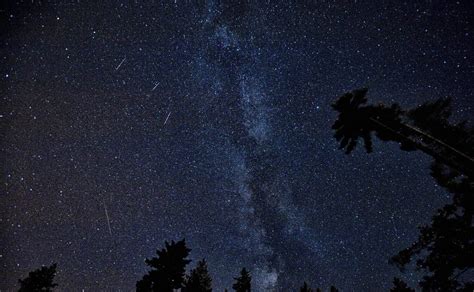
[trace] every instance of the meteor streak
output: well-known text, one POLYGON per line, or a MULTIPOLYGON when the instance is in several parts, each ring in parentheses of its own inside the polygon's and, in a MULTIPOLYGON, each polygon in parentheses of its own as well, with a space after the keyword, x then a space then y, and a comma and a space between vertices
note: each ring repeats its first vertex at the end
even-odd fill
POLYGON ((165 126, 170 116, 171 112, 170 111, 166 118, 164 124, 165 126))
POLYGON ((116 72, 118 69, 119 69, 126 59, 126 57, 124 57, 122 61, 120 63, 115 69, 116 72))

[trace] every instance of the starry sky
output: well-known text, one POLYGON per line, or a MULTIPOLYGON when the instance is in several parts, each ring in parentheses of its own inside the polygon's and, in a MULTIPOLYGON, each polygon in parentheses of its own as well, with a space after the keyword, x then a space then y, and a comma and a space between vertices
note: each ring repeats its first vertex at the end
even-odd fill
POLYGON ((420 275, 408 271, 402 275, 387 259, 417 239, 417 225, 429 222, 436 209, 450 201, 450 195, 435 184, 428 171, 430 159, 421 153, 399 151, 398 146, 375 141, 374 153, 367 155, 361 147, 348 156, 339 150, 330 127, 337 116, 330 106, 341 93, 368 85, 370 102, 398 103, 407 108, 439 97, 454 96, 454 119, 473 117, 473 2, 469 1, 248 1, 142 1, 29 0, 25 1, 1 1, 0 123, 1 186, 0 197, 0 290, 13 290, 19 278, 42 265, 58 262, 57 281, 63 291, 131 291, 147 269, 143 261, 169 240, 186 239, 193 262, 206 257, 216 291, 231 287, 232 279, 244 265, 252 272, 255 291, 291 291, 306 281, 313 286, 327 287, 332 284, 344 291, 380 291, 388 289, 395 275, 414 285, 420 275))

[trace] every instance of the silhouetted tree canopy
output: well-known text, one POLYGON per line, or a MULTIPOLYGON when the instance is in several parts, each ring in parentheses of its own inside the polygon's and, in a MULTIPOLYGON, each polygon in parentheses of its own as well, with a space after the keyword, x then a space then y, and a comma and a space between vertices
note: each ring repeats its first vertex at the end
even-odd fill
POLYGON ((372 152, 372 132, 383 141, 394 141, 399 143, 403 151, 420 150, 434 158, 431 168, 431 174, 438 184, 453 194, 453 203, 445 206, 433 217, 431 225, 421 227, 418 240, 410 247, 403 250, 390 260, 401 269, 415 259, 417 268, 429 272, 420 283, 424 291, 452 291, 469 289, 474 282, 462 278, 464 274, 474 267, 474 231, 472 221, 474 206, 474 158, 474 129, 468 128, 466 122, 454 124, 450 123, 451 109, 451 99, 439 99, 434 102, 423 104, 412 110, 404 111, 396 104, 388 107, 381 104, 377 106, 363 106, 367 101, 367 88, 343 94, 333 106, 340 114, 333 126, 336 132, 335 137, 340 143, 340 148, 346 148, 346 153, 350 153, 355 148, 359 137, 363 138, 367 152, 372 152))
MULTIPOLYGON (((405 267, 414 257, 418 257, 416 263, 417 267, 429 271, 430 275, 425 276, 420 284, 425 291, 440 290, 462 290, 471 285, 473 281, 464 281, 462 275, 474 266, 474 228, 472 222, 474 207, 474 186, 472 177, 468 177, 469 173, 464 173, 450 167, 439 160, 435 160, 431 167, 431 174, 438 184, 453 194, 453 203, 446 205, 435 214, 430 225, 421 227, 419 239, 411 246, 392 258, 392 262, 401 268, 405 267), (428 249, 429 253, 425 254, 428 249)), ((451 114, 451 106, 450 99, 445 99, 426 104, 408 112, 415 125, 421 128, 431 136, 439 137, 454 147, 462 153, 471 157, 474 153, 473 129, 469 129, 464 122, 456 124, 451 124, 448 119, 451 114)), ((431 139, 427 139, 427 143, 444 157, 453 157, 450 150, 440 146, 431 139)), ((466 161, 466 167, 470 167, 468 158, 466 161)))
POLYGON ((245 269, 247 268, 243 268, 240 273, 240 276, 236 278, 233 279, 237 281, 235 282, 232 287, 236 292, 250 292, 251 290, 251 277, 250 273, 245 269))
POLYGON ((313 291, 308 285, 305 281, 303 285, 300 289, 300 292, 313 292, 313 291))
POLYGON ((53 288, 57 286, 57 284, 53 283, 56 272, 57 265, 55 264, 48 267, 42 267, 29 273, 27 278, 19 280, 20 286, 19 292, 37 292, 41 291, 46 292, 53 291, 53 288))
POLYGON ((340 149, 346 148, 346 153, 350 153, 357 145, 359 137, 363 139, 366 150, 369 154, 373 150, 371 133, 375 132, 377 136, 384 141, 391 140, 397 140, 397 135, 390 131, 384 131, 376 120, 383 120, 387 127, 398 129, 401 123, 400 118, 401 111, 399 106, 395 104, 389 108, 382 105, 376 106, 363 106, 367 101, 366 94, 368 89, 364 88, 342 95, 332 106, 335 110, 339 112, 339 116, 332 127, 335 131, 335 139, 340 142, 340 149))
POLYGON ((393 283, 394 284, 393 289, 392 287, 390 291, 393 292, 415 292, 415 290, 409 287, 405 282, 398 278, 394 278, 393 283))
POLYGON ((182 287, 184 280, 186 265, 192 261, 187 259, 190 249, 186 247, 185 240, 183 240, 176 242, 172 241, 171 244, 165 241, 165 249, 157 250, 158 257, 154 257, 150 259, 145 260, 146 264, 152 268, 142 279, 137 282, 136 287, 136 291, 146 291, 171 292, 175 289, 178 289, 182 287))
MULTIPOLYGON (((186 265, 192 261, 187 259, 191 249, 186 248, 185 239, 177 242, 171 241, 171 244, 165 241, 165 249, 156 251, 158 256, 145 260, 146 264, 153 268, 136 283, 136 291, 171 292, 175 291, 190 292, 212 292, 212 279, 209 274, 207 262, 203 259, 198 262, 195 268, 190 271, 189 275, 185 276, 186 265)), ((19 280, 20 286, 19 292, 52 292, 54 288, 59 285, 53 283, 56 272, 57 264, 35 270, 29 273, 28 277, 19 280)), ((236 292, 251 292, 251 274, 243 267, 238 278, 234 278, 235 281, 232 287, 236 292)), ((303 285, 300 289, 300 292, 310 292, 314 291, 305 281, 303 285)), ((329 291, 334 292, 339 291, 332 285, 329 291)), ((323 291, 317 287, 316 292, 323 291)))
POLYGON ((417 241, 407 248, 403 250, 391 259, 392 263, 402 269, 416 257, 416 267, 428 271, 429 275, 425 276, 420 284, 425 291, 442 290, 449 291, 462 290, 473 285, 473 281, 464 281, 462 275, 472 269, 474 265, 474 228, 472 222, 474 207, 474 188, 471 179, 459 177, 457 173, 438 163, 434 163, 432 167, 432 175, 439 184, 453 193, 453 203, 446 205, 433 216, 431 225, 420 227, 420 234, 417 241))
POLYGON ((212 292, 212 280, 210 276, 208 271, 207 262, 203 259, 197 263, 196 268, 192 269, 189 276, 187 278, 184 285, 183 292, 212 292))
MULTIPOLYGON (((313 290, 305 281, 302 287, 300 287, 300 292, 313 292, 313 290)), ((337 292, 339 291, 336 287, 332 286, 331 286, 329 290, 329 291, 333 292, 337 292)), ((318 292, 322 292, 323 291, 319 288, 318 288, 314 291, 318 292)))
POLYGON ((367 100, 366 94, 368 90, 364 88, 342 95, 332 106, 339 114, 338 118, 333 125, 336 140, 340 142, 340 149, 346 149, 346 154, 353 151, 361 137, 368 153, 372 152, 372 133, 383 141, 394 141, 399 143, 402 150, 408 151, 421 150, 435 159, 468 176, 474 176, 474 148, 469 146, 472 142, 474 131, 465 127, 465 123, 451 125, 448 120, 450 113, 450 107, 451 99, 440 99, 432 103, 426 103, 413 110, 405 111, 396 103, 388 107, 382 104, 366 106, 367 100))

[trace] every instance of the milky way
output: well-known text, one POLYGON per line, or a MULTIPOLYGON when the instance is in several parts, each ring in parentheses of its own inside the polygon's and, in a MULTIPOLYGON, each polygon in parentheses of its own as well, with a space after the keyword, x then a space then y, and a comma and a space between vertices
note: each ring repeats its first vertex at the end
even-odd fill
POLYGON ((445 4, 434 1, 377 5, 370 1, 245 2, 238 5, 233 1, 101 1, 97 4, 72 1, 11 1, 1 10, 2 24, 1 106, 0 117, 2 167, 0 264, 5 272, 0 274, 0 290, 12 290, 31 269, 58 262, 58 286, 67 291, 131 290, 146 271, 144 260, 164 245, 164 241, 186 239, 193 262, 206 257, 216 292, 230 287, 242 266, 252 271, 254 291, 292 291, 304 282, 326 288, 333 284, 343 291, 387 291, 395 275, 414 285, 420 276, 412 272, 402 273, 388 263, 388 259, 417 238, 417 226, 428 222, 437 208, 450 201, 450 196, 433 181, 428 172, 429 158, 420 153, 400 151, 397 145, 375 142, 374 153, 368 155, 361 149, 348 156, 339 150, 330 127, 336 116, 330 106, 339 95, 355 88, 370 86, 369 99, 409 107, 437 97, 453 95, 456 120, 472 116, 473 36, 471 17, 474 11, 469 1, 445 4))

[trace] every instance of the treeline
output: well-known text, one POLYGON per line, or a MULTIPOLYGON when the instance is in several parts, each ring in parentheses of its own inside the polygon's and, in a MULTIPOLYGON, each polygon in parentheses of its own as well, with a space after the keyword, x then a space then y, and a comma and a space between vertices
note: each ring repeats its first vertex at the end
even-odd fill
MULTIPOLYGON (((180 241, 165 242, 165 248, 156 251, 157 256, 144 260, 151 269, 136 284, 136 292, 171 292, 175 291, 186 292, 212 292, 212 278, 208 270, 208 266, 205 259, 198 261, 195 267, 186 275, 186 267, 192 261, 187 258, 191 250, 187 247, 184 239, 180 241)), ((19 292, 34 292, 38 291, 47 292, 51 291, 59 285, 54 282, 57 265, 54 264, 48 267, 43 267, 29 273, 27 278, 19 280, 20 286, 19 292)), ((234 278, 232 289, 237 292, 251 292, 252 288, 252 277, 250 272, 246 268, 242 268, 239 275, 234 278)), ((305 282, 299 291, 304 292, 323 291, 318 288, 314 290, 305 282)), ((332 285, 329 291, 334 292, 339 291, 332 285)))

